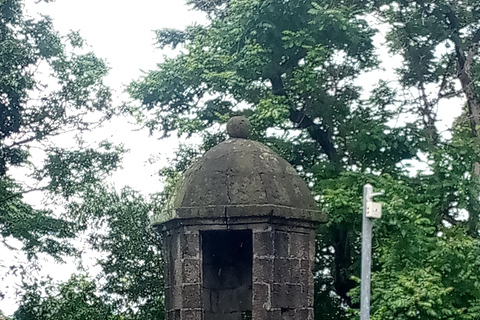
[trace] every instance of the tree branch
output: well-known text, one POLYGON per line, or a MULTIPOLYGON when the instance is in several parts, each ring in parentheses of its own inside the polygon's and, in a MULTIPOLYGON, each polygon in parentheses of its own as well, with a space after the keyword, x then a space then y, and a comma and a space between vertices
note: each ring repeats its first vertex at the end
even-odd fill
POLYGON ((458 225, 459 223, 460 222, 456 220, 452 217, 445 213, 442 216, 442 220, 444 220, 453 225, 454 226, 458 225))
POLYGON ((34 188, 24 191, 15 193, 9 196, 2 199, 0 199, 0 202, 5 202, 14 198, 17 197, 24 196, 22 195, 37 191, 42 191, 47 190, 47 187, 45 186, 43 187, 34 188))
POLYGON ((432 104, 429 100, 424 86, 423 81, 420 81, 419 89, 420 93, 420 98, 423 103, 423 107, 419 108, 422 115, 422 119, 426 130, 427 130, 429 140, 436 146, 438 139, 438 134, 437 129, 435 124, 436 122, 436 115, 432 109, 432 104))
POLYGON ((471 42, 472 40, 472 44, 480 42, 480 28, 478 29, 477 29, 473 36, 471 42))
MULTIPOLYGON (((322 126, 314 123, 312 119, 307 115, 305 111, 292 108, 291 107, 289 116, 290 120, 297 125, 297 129, 306 129, 310 136, 318 143, 329 159, 331 161, 336 164, 340 163, 337 151, 331 140, 331 131, 327 128, 322 128, 322 126)), ((269 78, 272 86, 272 93, 275 95, 286 96, 287 94, 280 74, 278 74, 269 78)))
POLYGON ((289 119, 297 125, 297 129, 306 129, 312 139, 314 139, 321 147, 331 162, 339 163, 339 158, 335 147, 331 140, 331 133, 329 129, 323 129, 320 124, 315 124, 311 118, 303 111, 296 110, 294 109, 290 109, 290 114, 289 119))

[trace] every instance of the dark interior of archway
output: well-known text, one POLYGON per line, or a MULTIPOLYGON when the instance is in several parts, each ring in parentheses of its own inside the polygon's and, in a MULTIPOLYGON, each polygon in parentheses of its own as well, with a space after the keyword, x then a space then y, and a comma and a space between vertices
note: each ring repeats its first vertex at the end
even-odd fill
POLYGON ((203 277, 203 294, 204 320, 242 320, 251 319, 252 309, 252 262, 253 258, 252 241, 252 230, 239 230, 225 231, 213 230, 215 231, 202 231, 203 277))

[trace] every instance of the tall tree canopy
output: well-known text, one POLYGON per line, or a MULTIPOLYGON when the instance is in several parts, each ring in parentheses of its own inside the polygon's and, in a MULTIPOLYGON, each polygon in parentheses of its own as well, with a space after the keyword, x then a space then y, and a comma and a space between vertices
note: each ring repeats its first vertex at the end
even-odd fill
POLYGON ((184 145, 172 167, 160 172, 171 181, 202 151, 225 138, 220 127, 231 115, 242 114, 250 119, 254 127, 253 138, 264 142, 290 161, 310 185, 320 207, 330 215, 329 222, 318 229, 316 319, 345 319, 355 317, 359 302, 358 289, 362 185, 367 182, 386 190, 383 220, 375 222, 373 290, 373 319, 475 319, 480 316, 479 237, 478 122, 476 116, 478 105, 478 45, 480 30, 477 1, 389 1, 223 0, 215 1, 189 0, 190 5, 208 15, 209 24, 192 26, 184 30, 157 30, 158 46, 181 47, 181 54, 159 64, 157 68, 129 86, 130 95, 142 105, 131 110, 152 132, 161 131, 165 136, 174 133, 186 137, 196 134, 204 139, 200 149, 184 145), (403 57, 402 67, 396 71, 397 82, 389 83, 381 80, 368 92, 356 79, 380 66, 379 57, 375 55, 374 36, 378 35, 367 21, 376 21, 387 30, 385 41, 393 53, 403 57), (451 102, 451 108, 464 111, 445 135, 437 130, 437 107, 440 101, 459 96, 464 102, 451 102), (404 160, 416 160, 422 169, 413 174, 404 160))
MULTIPOLYGON (((11 242, 15 238, 23 245, 22 250, 32 260, 39 253, 46 253, 58 259, 67 254, 73 254, 76 248, 67 240, 86 227, 81 218, 65 205, 64 212, 55 213, 50 209, 40 209, 25 202, 23 197, 27 192, 44 191, 57 205, 66 204, 72 205, 73 200, 79 202, 86 193, 97 187, 107 175, 117 167, 122 149, 105 142, 96 148, 76 143, 78 139, 70 138, 71 146, 67 148, 58 148, 51 139, 64 133, 78 134, 93 127, 113 114, 110 89, 103 84, 103 78, 107 73, 108 69, 104 61, 82 48, 82 40, 76 32, 62 36, 55 31, 48 17, 31 18, 23 15, 23 3, 19 0, 1 0, 0 5, 0 239, 3 250, 16 250, 18 242, 11 242), (30 184, 21 183, 19 171, 15 171, 15 167, 23 167, 29 176, 30 184), (37 158, 31 157, 32 151, 36 151, 37 158)), ((1 279, 7 275, 20 273, 27 277, 26 268, 4 257, 0 257, 1 279)), ((0 288, 0 295, 3 296, 5 288, 0 288)))
POLYGON ((92 55, 66 55, 66 48, 80 44, 78 37, 72 33, 69 46, 52 30, 50 20, 29 20, 22 17, 18 0, 1 1, 2 36, 9 35, 0 48, 13 57, 0 64, 8 70, 0 80, 11 90, 3 92, 0 145, 4 161, 0 193, 12 205, 0 207, 2 235, 20 238, 32 254, 41 248, 52 253, 69 250, 51 237, 70 237, 78 227, 93 226, 88 242, 103 255, 98 264, 103 268, 98 282, 78 275, 61 285, 28 284, 16 319, 62 319, 68 311, 72 319, 103 317, 114 319, 163 319, 162 261, 157 238, 149 228, 149 217, 161 207, 178 177, 202 152, 226 138, 221 127, 233 115, 246 115, 255 127, 252 138, 265 143, 288 160, 308 183, 321 209, 329 214, 329 221, 318 229, 317 245, 315 319, 358 319, 362 187, 367 182, 387 191, 382 198, 384 217, 374 223, 374 246, 372 288, 372 319, 448 319, 471 320, 480 318, 479 159, 480 152, 479 79, 480 1, 256 0, 187 0, 193 9, 204 12, 208 19, 207 25, 194 25, 182 30, 157 30, 158 47, 180 47, 178 56, 166 59, 127 88, 132 98, 141 103, 129 111, 154 134, 202 137, 201 145, 181 145, 171 166, 159 171, 166 184, 165 190, 148 201, 129 188, 119 194, 99 185, 100 177, 116 167, 118 150, 105 143, 106 154, 93 149, 74 152, 51 148, 44 167, 36 171, 36 177, 46 179, 45 188, 69 200, 68 211, 79 223, 54 218, 48 211, 36 211, 21 201, 21 192, 7 173, 13 165, 27 162, 27 144, 69 128, 84 129, 86 112, 110 115, 109 96, 100 79, 106 71, 103 62, 92 55), (359 80, 389 63, 376 54, 376 44, 383 34, 391 53, 404 59, 394 81, 381 80, 371 89, 359 80), (33 73, 39 61, 49 65, 59 84, 36 102, 26 101, 31 91, 39 86, 33 73), (445 134, 438 129, 438 106, 447 104, 460 115, 445 134), (44 230, 36 225, 54 226, 44 230), (382 33, 371 26, 376 22, 382 33))

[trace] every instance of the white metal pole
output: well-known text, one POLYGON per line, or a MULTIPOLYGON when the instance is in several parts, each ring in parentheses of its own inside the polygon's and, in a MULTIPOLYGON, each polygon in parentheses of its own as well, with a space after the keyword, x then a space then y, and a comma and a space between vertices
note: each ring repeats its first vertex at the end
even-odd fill
POLYGON ((367 202, 371 200, 373 188, 370 184, 366 184, 363 189, 363 204, 362 227, 362 244, 361 267, 361 301, 360 299, 361 315, 360 320, 370 320, 370 306, 371 262, 372 240, 372 220, 366 216, 367 210, 367 202))

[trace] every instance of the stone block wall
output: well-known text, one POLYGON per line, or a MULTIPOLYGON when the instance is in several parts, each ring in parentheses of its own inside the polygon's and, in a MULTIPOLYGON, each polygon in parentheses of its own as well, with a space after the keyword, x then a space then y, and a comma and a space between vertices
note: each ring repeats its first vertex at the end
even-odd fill
POLYGON ((253 229, 253 320, 278 320, 282 319, 295 320, 313 320, 313 302, 314 290, 313 267, 315 251, 314 239, 315 235, 314 231, 301 228, 289 228, 269 226, 262 228, 253 229))
MULTIPOLYGON (((245 320, 249 319, 260 320, 314 320, 313 305, 314 290, 313 267, 315 255, 315 233, 313 229, 300 226, 263 223, 247 224, 243 223, 236 225, 181 226, 163 233, 166 277, 165 286, 167 320, 245 320), (218 290, 212 290, 212 284, 205 283, 202 246, 202 231, 207 230, 228 230, 226 229, 251 230, 253 256, 251 262, 251 278, 243 283, 251 283, 251 287, 246 286, 226 285, 218 290), (247 296, 251 299, 251 305, 237 303, 247 296)), ((235 278, 234 273, 228 275, 233 269, 229 267, 223 271, 228 278, 235 278)), ((246 263, 242 269, 250 268, 246 263)))
POLYGON ((198 230, 185 227, 164 232, 163 235, 163 240, 165 268, 165 299, 167 320, 197 320, 202 319, 203 310, 201 297, 202 289, 202 274, 201 261, 200 238, 198 230))

